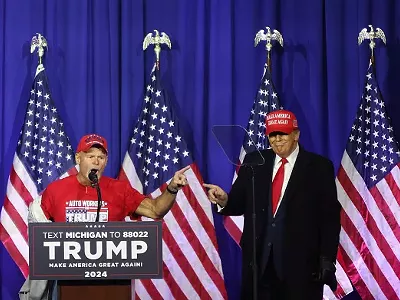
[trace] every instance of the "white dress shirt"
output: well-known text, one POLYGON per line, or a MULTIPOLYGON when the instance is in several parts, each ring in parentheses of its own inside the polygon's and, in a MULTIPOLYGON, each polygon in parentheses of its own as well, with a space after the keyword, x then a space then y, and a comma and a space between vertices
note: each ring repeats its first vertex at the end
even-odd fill
MULTIPOLYGON (((283 181, 281 194, 279 200, 274 216, 275 216, 278 210, 285 192, 288 183, 295 164, 299 151, 299 145, 297 145, 295 149, 287 158, 287 162, 284 167, 284 177, 283 181)), ((281 160, 282 158, 277 155, 276 155, 274 163, 272 180, 272 182, 278 170, 281 165, 281 160)))

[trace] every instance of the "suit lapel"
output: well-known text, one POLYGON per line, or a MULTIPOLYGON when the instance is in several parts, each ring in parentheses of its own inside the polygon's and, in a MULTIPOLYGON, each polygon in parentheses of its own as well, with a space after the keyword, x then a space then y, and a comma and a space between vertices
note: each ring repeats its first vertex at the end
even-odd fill
POLYGON ((300 147, 300 150, 293 169, 286 188, 282 201, 275 217, 279 217, 282 208, 287 205, 291 198, 295 195, 298 188, 301 187, 302 183, 305 178, 305 172, 309 161, 307 153, 300 147))
POLYGON ((275 156, 274 152, 271 150, 266 150, 261 152, 264 157, 265 161, 264 165, 260 166, 258 169, 258 174, 256 174, 256 181, 255 185, 256 191, 256 200, 258 203, 258 208, 261 209, 270 210, 271 192, 272 176, 273 164, 275 156))
POLYGON ((305 177, 304 174, 306 169, 309 162, 309 160, 306 152, 300 148, 300 150, 293 169, 284 195, 284 199, 290 199, 296 192, 297 188, 301 186, 301 184, 305 177))

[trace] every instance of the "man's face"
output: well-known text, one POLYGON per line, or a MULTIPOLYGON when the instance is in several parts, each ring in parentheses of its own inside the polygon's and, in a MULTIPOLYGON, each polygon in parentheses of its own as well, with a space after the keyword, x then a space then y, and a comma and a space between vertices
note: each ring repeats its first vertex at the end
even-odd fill
POLYGON ((300 132, 299 130, 296 130, 289 134, 287 134, 279 132, 272 132, 268 137, 271 147, 275 153, 279 156, 283 158, 287 158, 295 149, 298 143, 300 132))
POLYGON ((108 157, 104 150, 105 149, 93 147, 86 152, 80 152, 76 154, 76 161, 80 169, 79 173, 88 179, 88 175, 92 169, 98 170, 97 175, 99 179, 106 166, 108 157))

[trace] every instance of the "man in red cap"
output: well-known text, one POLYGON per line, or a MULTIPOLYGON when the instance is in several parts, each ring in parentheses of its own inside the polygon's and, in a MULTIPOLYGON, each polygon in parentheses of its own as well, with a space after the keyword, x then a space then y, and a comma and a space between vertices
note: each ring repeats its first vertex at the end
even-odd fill
POLYGON ((300 135, 297 119, 291 111, 279 110, 269 113, 266 117, 266 131, 271 149, 248 153, 242 165, 253 165, 249 168, 242 166, 229 194, 216 185, 204 184, 209 189, 208 194, 210 201, 218 205, 222 215, 244 215, 244 226, 241 241, 243 259, 242 264, 242 299, 253 299, 253 198, 252 179, 254 175, 254 197, 256 212, 255 236, 257 272, 257 299, 276 300, 321 300, 323 296, 323 285, 327 284, 334 290, 336 289, 335 266, 340 230, 340 205, 337 198, 333 163, 328 159, 305 150, 298 143, 300 135), (264 164, 258 165, 261 160, 264 164))
MULTIPOLYGON (((79 166, 79 171, 77 175, 64 178, 53 182, 46 187, 41 199, 34 199, 29 208, 29 216, 33 222, 92 222, 97 220, 98 199, 97 190, 93 187, 95 182, 101 191, 102 199, 98 221, 102 222, 113 221, 123 221, 127 216, 140 215, 155 219, 162 218, 174 204, 178 191, 188 183, 184 172, 190 168, 188 166, 176 172, 164 192, 152 200, 131 187, 129 182, 113 179, 102 175, 106 166, 108 157, 108 146, 105 138, 96 134, 90 134, 82 137, 78 145, 75 156, 76 162, 79 166)), ((55 298, 56 289, 52 282, 45 280, 32 280, 28 277, 20 291, 20 297, 29 297, 29 299, 46 299, 55 298)))
POLYGON ((123 221, 126 217, 134 214, 156 219, 162 218, 170 209, 174 203, 178 191, 188 183, 184 173, 189 167, 189 166, 177 171, 164 192, 156 198, 151 199, 133 189, 127 181, 118 180, 108 177, 102 175, 106 166, 108 157, 108 147, 106 139, 96 134, 90 134, 81 138, 77 148, 75 158, 76 162, 79 166, 79 173, 75 176, 69 176, 63 179, 58 180, 48 185, 42 196, 41 207, 47 219, 57 222, 92 222, 96 220, 98 203, 98 194, 89 175, 95 175, 96 180, 101 192, 102 200, 99 217, 99 222, 114 221, 123 221))

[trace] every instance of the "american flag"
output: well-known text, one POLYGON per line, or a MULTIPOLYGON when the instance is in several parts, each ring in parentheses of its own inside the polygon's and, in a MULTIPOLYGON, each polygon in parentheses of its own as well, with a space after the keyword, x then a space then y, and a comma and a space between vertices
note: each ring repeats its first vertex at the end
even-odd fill
POLYGON ((399 150, 376 79, 374 64, 370 63, 366 77, 366 82, 362 97, 341 163, 336 180, 339 199, 343 207, 342 218, 342 229, 340 239, 340 251, 346 271, 362 299, 388 299, 393 300, 400 299, 400 189, 399 150))
MULTIPOLYGON (((275 110, 281 109, 279 99, 274 87, 271 74, 268 69, 267 63, 264 66, 264 72, 258 92, 252 107, 251 112, 246 130, 249 134, 252 140, 251 142, 246 136, 240 151, 240 162, 242 162, 246 154, 256 150, 256 146, 260 150, 265 149, 269 147, 269 143, 265 133, 265 118, 268 113, 275 110)), ((239 246, 240 241, 243 229, 243 216, 226 216, 224 219, 224 224, 226 229, 239 246)), ((236 180, 238 169, 234 174, 233 182, 236 180)))
POLYGON ((29 255, 27 230, 28 208, 29 204, 41 194, 48 184, 57 179, 77 172, 74 166, 74 154, 68 138, 65 133, 63 124, 53 103, 44 68, 41 63, 37 68, 23 125, 21 130, 8 181, 6 195, 1 212, 0 223, 0 237, 2 242, 12 258, 16 263, 25 277, 29 274, 29 255))
POLYGON ((135 280, 135 296, 139 299, 228 299, 224 283, 221 261, 219 256, 211 205, 202 186, 203 180, 185 141, 167 94, 161 86, 159 69, 157 62, 151 72, 142 110, 134 129, 129 148, 125 156, 119 177, 128 179, 134 188, 154 198, 162 193, 173 176, 175 172, 186 166, 190 165, 190 169, 185 172, 189 185, 184 187, 177 195, 176 201, 171 210, 163 219, 163 279, 141 280, 135 280))
MULTIPOLYGON (((264 64, 264 72, 259 89, 252 108, 248 124, 246 129, 251 137, 254 144, 246 137, 244 141, 240 153, 240 161, 242 162, 246 154, 257 149, 260 150, 269 148, 269 144, 268 139, 265 134, 266 127, 265 124, 265 118, 268 113, 275 110, 283 109, 280 103, 279 98, 273 84, 272 77, 267 64, 264 64)), ((339 262, 336 262, 336 276, 338 280, 338 290, 334 293, 326 286, 324 286, 324 299, 328 300, 340 299, 354 290, 353 289, 348 278, 339 262)), ((224 219, 224 224, 226 229, 239 246, 239 244, 243 229, 243 216, 226 216, 224 219)), ((237 177, 237 170, 234 175, 233 181, 235 181, 237 177)))

